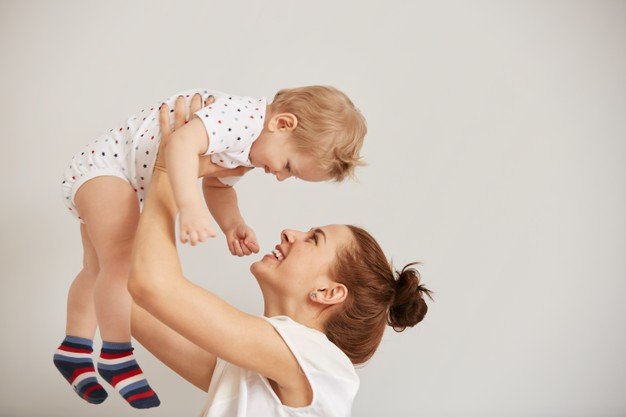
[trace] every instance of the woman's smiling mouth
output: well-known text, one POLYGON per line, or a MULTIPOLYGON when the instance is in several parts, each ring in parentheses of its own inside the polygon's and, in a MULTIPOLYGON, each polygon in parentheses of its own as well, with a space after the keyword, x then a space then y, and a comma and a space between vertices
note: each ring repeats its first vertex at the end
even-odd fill
POLYGON ((272 253, 277 260, 280 261, 284 260, 285 258, 284 254, 282 253, 281 248, 277 245, 273 251, 272 252, 272 253))

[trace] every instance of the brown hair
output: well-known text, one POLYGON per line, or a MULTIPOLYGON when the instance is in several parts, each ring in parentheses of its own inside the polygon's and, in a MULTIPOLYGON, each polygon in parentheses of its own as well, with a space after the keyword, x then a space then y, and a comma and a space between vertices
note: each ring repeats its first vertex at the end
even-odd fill
POLYGON ((400 271, 395 271, 375 239, 367 232, 359 227, 348 225, 354 237, 354 242, 340 252, 332 272, 336 281, 345 285, 348 289, 348 295, 345 301, 337 306, 337 310, 325 323, 325 332, 328 338, 346 354, 354 364, 364 363, 373 355, 381 341, 386 325, 392 326, 399 333, 407 327, 413 327, 423 319, 428 309, 424 295, 432 299, 432 292, 420 283, 420 273, 413 267, 417 262, 408 264, 400 271))
POLYGON ((299 122, 293 132, 298 148, 314 156, 323 170, 336 181, 342 181, 347 177, 353 177, 355 167, 364 164, 359 154, 367 131, 365 119, 349 98, 342 92, 333 87, 327 86, 307 86, 290 89, 283 89, 277 92, 271 105, 273 113, 289 112, 295 115, 299 122))

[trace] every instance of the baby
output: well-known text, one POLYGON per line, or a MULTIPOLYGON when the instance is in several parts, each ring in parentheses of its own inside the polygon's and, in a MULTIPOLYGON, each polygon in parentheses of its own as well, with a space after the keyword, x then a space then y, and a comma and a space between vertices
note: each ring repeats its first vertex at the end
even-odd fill
MULTIPOLYGON (((175 131, 165 150, 168 172, 179 210, 180 240, 194 245, 216 235, 211 225, 211 214, 225 235, 231 254, 240 256, 257 253, 259 249, 253 230, 246 224, 239 211, 234 185, 241 177, 203 178, 204 207, 195 188, 199 166, 199 155, 210 155, 212 162, 225 168, 258 167, 282 181, 292 176, 307 181, 340 181, 352 176, 356 166, 361 165, 359 153, 366 133, 365 120, 346 95, 332 87, 310 86, 279 91, 269 105, 264 98, 240 97, 206 89, 187 91, 163 101, 173 113, 176 103, 189 109, 192 101, 204 103, 187 124, 175 131)), ((134 357, 130 331, 131 300, 126 288, 134 236, 140 211, 151 177, 160 140, 159 108, 155 106, 129 118, 122 126, 100 137, 74 155, 62 181, 63 198, 70 212, 80 220, 84 254, 83 268, 72 284, 68 296, 66 336, 54 355, 54 364, 82 399, 94 404, 102 403, 108 395, 97 379, 92 358, 93 336, 98 325, 102 340, 102 348, 97 367, 101 377, 114 387, 129 404, 136 408, 157 407, 161 402, 150 387, 134 357)))

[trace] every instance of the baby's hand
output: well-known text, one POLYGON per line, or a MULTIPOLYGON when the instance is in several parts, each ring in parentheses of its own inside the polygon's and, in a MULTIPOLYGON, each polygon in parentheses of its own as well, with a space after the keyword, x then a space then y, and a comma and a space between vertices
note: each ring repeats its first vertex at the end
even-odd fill
POLYGON ((260 252, 259 251, 259 246, 254 231, 248 226, 244 224, 239 224, 225 232, 229 249, 232 255, 242 256, 260 252))
POLYGON ((201 206, 191 208, 185 207, 181 208, 179 213, 180 233, 180 239, 182 243, 186 243, 190 241, 192 246, 195 246, 197 242, 204 242, 210 237, 216 237, 217 235, 211 226, 210 215, 208 210, 201 206))

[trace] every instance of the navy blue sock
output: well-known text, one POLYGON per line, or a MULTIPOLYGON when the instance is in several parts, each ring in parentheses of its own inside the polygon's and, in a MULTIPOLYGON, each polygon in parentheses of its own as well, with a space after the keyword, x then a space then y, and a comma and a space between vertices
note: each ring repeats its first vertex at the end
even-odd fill
POLYGON ((53 361, 56 367, 67 381, 69 382, 77 394, 86 401, 93 404, 100 404, 107 398, 107 394, 103 387, 98 383, 93 361, 92 358, 92 340, 78 337, 66 336, 62 343, 54 354, 53 361))
POLYGON ((135 359, 133 352, 134 349, 130 342, 124 343, 109 342, 103 341, 102 349, 98 363, 98 372, 107 382, 113 386, 132 407, 142 409, 156 407, 160 405, 160 401, 157 395, 150 387, 141 369, 135 359))

